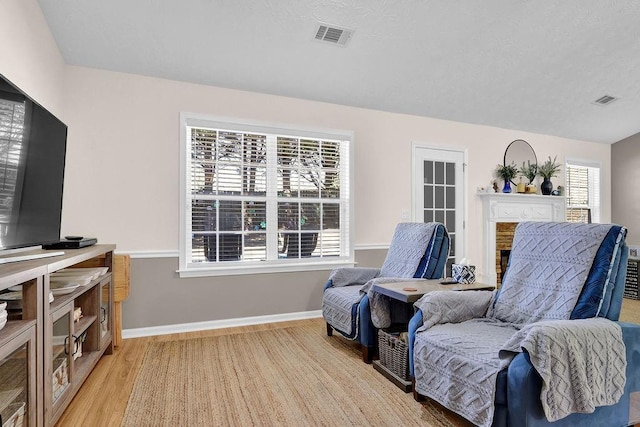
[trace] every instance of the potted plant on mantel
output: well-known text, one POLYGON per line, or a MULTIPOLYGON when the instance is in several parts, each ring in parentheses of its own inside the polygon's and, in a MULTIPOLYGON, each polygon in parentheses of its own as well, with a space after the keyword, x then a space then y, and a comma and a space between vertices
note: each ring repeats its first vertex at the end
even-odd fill
POLYGON ((560 170, 560 164, 556 162, 557 157, 556 155, 552 161, 550 155, 548 159, 538 167, 538 174, 544 179, 540 187, 543 195, 550 195, 553 189, 553 185, 550 179, 557 176, 557 174, 560 170))
POLYGON ((497 165, 496 172, 497 176, 504 180, 504 186, 502 190, 503 193, 510 193, 511 191, 510 183, 512 179, 516 177, 518 173, 518 170, 514 162, 508 165, 497 165))
POLYGON ((535 193, 536 189, 533 182, 538 173, 538 165, 527 160, 527 165, 523 162, 521 170, 522 175, 526 177, 529 181, 526 187, 526 193, 535 193))

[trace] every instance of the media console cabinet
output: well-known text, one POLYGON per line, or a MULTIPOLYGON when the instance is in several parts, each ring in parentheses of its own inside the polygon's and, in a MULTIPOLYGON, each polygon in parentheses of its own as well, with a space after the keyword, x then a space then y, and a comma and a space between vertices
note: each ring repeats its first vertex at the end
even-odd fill
MULTIPOLYGON (((114 245, 96 245, 79 249, 64 249, 64 255, 0 265, 0 292, 21 287, 22 297, 14 301, 7 301, 8 322, 0 331, 0 414, 3 424, 31 426, 53 426, 59 418, 102 356, 113 352, 113 257, 114 245), (59 271, 68 268, 88 268, 103 267, 104 274, 70 290, 56 291, 53 301, 50 301, 51 278, 65 275, 59 271)), ((43 253, 47 251, 39 250, 30 253, 43 253)))

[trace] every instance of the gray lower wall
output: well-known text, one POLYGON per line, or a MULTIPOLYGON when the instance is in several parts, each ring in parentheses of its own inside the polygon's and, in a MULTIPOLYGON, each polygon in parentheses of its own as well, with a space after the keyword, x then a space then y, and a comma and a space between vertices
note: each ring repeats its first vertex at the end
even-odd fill
MULTIPOLYGON (((129 298, 122 303, 123 317, 123 329, 132 329, 198 322, 311 311, 321 309, 322 290, 330 271, 317 271, 191 278, 179 278, 177 272, 179 259, 175 258, 131 258, 131 288, 129 298)), ((356 262, 363 267, 380 267, 386 255, 386 249, 356 251, 356 262)))
POLYGON ((640 133, 612 145, 611 158, 612 171, 611 176, 611 186, 612 190, 611 201, 612 222, 628 227, 627 244, 640 245, 640 194, 635 187, 640 181, 640 133))

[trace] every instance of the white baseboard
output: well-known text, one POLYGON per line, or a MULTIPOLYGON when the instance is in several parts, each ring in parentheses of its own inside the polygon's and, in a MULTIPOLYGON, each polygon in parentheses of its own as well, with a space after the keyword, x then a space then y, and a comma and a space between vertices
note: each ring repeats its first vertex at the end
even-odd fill
POLYGON ((219 320, 178 324, 142 328, 124 329, 122 333, 123 339, 153 336, 177 333, 192 332, 206 330, 271 323, 287 321, 308 319, 322 317, 322 310, 315 310, 313 311, 290 313, 271 315, 219 320))

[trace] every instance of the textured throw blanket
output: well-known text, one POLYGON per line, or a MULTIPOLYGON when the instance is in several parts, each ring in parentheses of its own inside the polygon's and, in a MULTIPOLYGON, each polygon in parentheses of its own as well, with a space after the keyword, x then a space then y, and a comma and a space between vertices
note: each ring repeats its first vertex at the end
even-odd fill
POLYGON ((408 280, 413 280, 423 259, 429 260, 432 248, 430 245, 437 228, 440 224, 431 222, 432 223, 401 223, 396 227, 392 242, 380 272, 379 277, 368 283, 361 289, 362 293, 367 293, 369 298, 373 325, 378 329, 390 327, 392 321, 389 297, 377 293, 371 290, 374 283, 387 283, 408 280))
POLYGON ((614 322, 601 318, 579 320, 543 321, 528 325, 515 334, 502 348, 500 355, 505 367, 516 353, 526 349, 533 365, 542 378, 541 402, 547 419, 552 422, 563 418, 573 413, 592 413, 597 406, 611 405, 617 403, 623 394, 626 380, 626 353, 621 328, 614 322))
POLYGON ((340 287, 354 285, 362 285, 379 275, 381 269, 361 267, 350 267, 348 268, 341 268, 333 269, 329 277, 333 287, 340 287))
POLYGON ((423 317, 423 324, 416 332, 425 331, 438 324, 453 323, 460 323, 465 321, 484 317, 488 309, 495 297, 497 291, 492 291, 482 290, 480 291, 435 291, 426 294, 414 303, 414 307, 421 310, 423 317))
POLYGON ((373 279, 365 284, 360 290, 363 295, 367 294, 369 299, 371 318, 374 327, 379 329, 389 327, 395 321, 401 322, 406 320, 402 317, 394 318, 395 311, 391 309, 392 300, 389 297, 374 291, 372 286, 375 284, 380 284, 405 281, 415 281, 420 279, 408 278, 397 278, 382 277, 373 279))
POLYGON ((380 282, 387 281, 411 280, 419 269, 423 259, 428 260, 432 254, 428 251, 434 234, 440 223, 400 223, 396 227, 388 253, 381 269, 363 268, 342 268, 333 270, 330 276, 333 285, 323 293, 322 312, 326 321, 340 331, 355 339, 358 332, 353 329, 359 323, 353 318, 359 314, 353 312, 353 304, 358 304, 364 295, 369 294, 372 317, 374 326, 378 328, 389 327, 391 320, 390 300, 386 297, 370 291, 374 278, 380 282))
POLYGON ((431 223, 401 223, 397 225, 392 240, 390 247, 380 272, 380 277, 386 277, 409 278, 414 277, 424 256, 428 260, 431 254, 426 253, 436 229, 440 223, 431 223))
POLYGON ((353 308, 354 304, 358 304, 364 295, 360 290, 367 282, 376 277, 379 273, 379 269, 369 268, 344 268, 334 269, 331 273, 329 278, 333 285, 323 293, 322 308, 323 317, 329 324, 353 339, 357 337, 358 331, 353 329, 359 324, 354 317, 354 315, 357 319, 358 313, 353 314, 353 308))
MULTIPOLYGON (((515 236, 508 269, 495 303, 490 305, 485 319, 471 320, 463 323, 439 324, 416 334, 414 353, 414 368, 416 380, 416 390, 481 426, 490 426, 493 420, 496 379, 498 374, 505 366, 498 356, 503 345, 513 340, 512 336, 525 325, 543 320, 564 320, 569 318, 586 280, 598 249, 610 229, 610 225, 593 224, 583 227, 575 227, 567 223, 554 224, 529 222, 519 224, 515 236)), ((454 303, 448 302, 451 309, 456 310, 454 303)))
POLYGON ((426 294, 414 304, 423 313, 423 325, 417 330, 414 343, 414 370, 416 391, 435 400, 479 426, 490 426, 493 419, 496 377, 501 368, 501 362, 498 356, 499 349, 518 330, 514 325, 483 317, 495 296, 495 291, 439 291, 426 294))
POLYGON ((493 311, 489 316, 506 322, 523 325, 541 320, 556 320, 569 319, 588 276, 596 254, 605 237, 611 228, 611 224, 592 224, 576 227, 570 223, 555 223, 551 225, 547 223, 525 222, 519 224, 514 239, 509 261, 509 265, 493 311))

